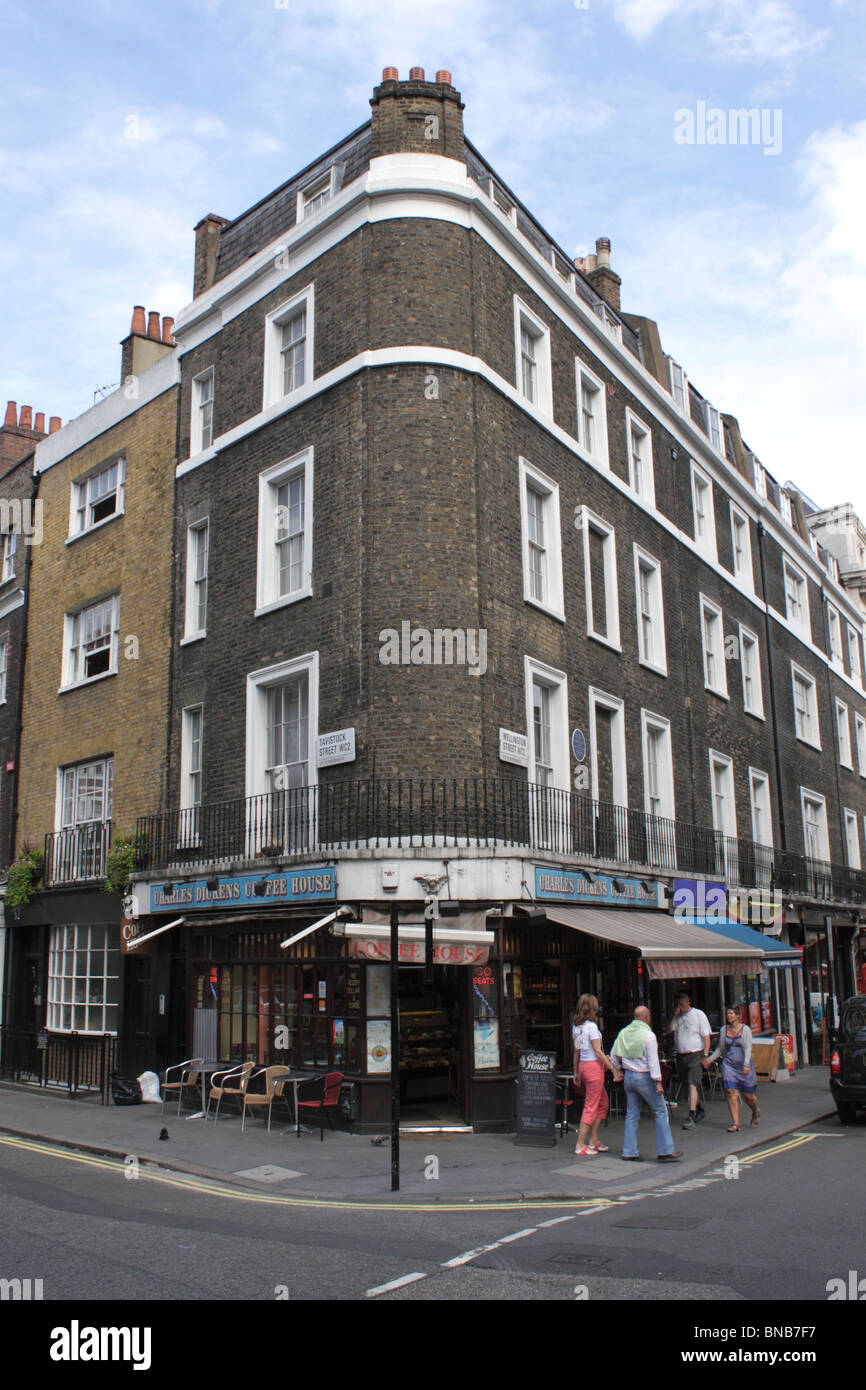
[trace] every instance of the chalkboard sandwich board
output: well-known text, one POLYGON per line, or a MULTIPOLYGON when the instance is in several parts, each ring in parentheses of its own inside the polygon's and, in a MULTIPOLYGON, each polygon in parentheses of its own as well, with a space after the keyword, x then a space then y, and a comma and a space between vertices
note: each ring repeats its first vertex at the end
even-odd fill
POLYGON ((518 1062, 518 1083, 516 1144, 532 1144, 544 1146, 556 1146, 556 1084, 555 1075, 557 1060, 555 1053, 527 1051, 520 1054, 518 1062))

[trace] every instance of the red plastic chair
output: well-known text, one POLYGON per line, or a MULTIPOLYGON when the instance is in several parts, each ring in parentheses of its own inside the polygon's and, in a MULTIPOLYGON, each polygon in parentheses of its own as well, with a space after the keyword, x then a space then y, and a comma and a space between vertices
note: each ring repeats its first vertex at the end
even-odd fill
MULTIPOLYGON (((298 1110, 303 1111, 316 1112, 319 1116, 324 1115, 333 1133, 333 1127, 328 1110, 339 1108, 340 1092, 344 1074, 340 1073, 332 1073, 314 1079, 299 1088, 298 1110), (306 1095, 307 1099, 300 1099, 300 1095, 306 1095)), ((320 1120, 320 1140, 324 1139, 324 1127, 320 1120)))

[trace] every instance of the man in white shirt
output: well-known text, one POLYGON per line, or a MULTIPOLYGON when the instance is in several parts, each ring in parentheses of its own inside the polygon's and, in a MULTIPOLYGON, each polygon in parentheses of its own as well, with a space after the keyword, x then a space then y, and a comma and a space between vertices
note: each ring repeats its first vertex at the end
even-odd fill
POLYGON ((683 991, 676 996, 676 1011, 666 1029, 666 1033, 674 1033, 678 1067, 678 1075, 682 1084, 688 1086, 689 1104, 689 1115, 682 1127, 689 1130, 704 1117, 705 1112, 700 1100, 699 1088, 701 1079, 703 1058, 709 1055, 711 1039, 711 1031, 708 1019, 702 1011, 692 1007, 691 998, 687 992, 683 991))

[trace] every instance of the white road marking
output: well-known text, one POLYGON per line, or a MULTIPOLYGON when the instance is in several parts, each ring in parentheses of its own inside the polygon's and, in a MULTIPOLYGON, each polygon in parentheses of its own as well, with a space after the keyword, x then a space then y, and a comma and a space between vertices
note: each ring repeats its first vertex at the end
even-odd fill
POLYGON ((373 1297, 385 1293, 390 1292, 427 1277, 426 1273, 415 1272, 401 1277, 383 1285, 374 1287, 366 1291, 366 1297, 373 1297))
POLYGON ((575 1219, 575 1214, 564 1216, 539 1223, 539 1227, 549 1227, 575 1219))
POLYGON ((500 1238, 497 1243, 501 1245, 515 1241, 535 1233, 538 1228, 527 1228, 514 1234, 500 1238))

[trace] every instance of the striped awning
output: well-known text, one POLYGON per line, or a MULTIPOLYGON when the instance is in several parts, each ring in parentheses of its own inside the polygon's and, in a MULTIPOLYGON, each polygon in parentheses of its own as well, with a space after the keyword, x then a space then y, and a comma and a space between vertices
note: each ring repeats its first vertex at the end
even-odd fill
POLYGON ((598 939, 635 950, 646 963, 649 977, 659 979, 695 978, 758 972, 763 969, 763 956, 757 948, 664 913, 596 908, 567 907, 545 902, 548 922, 590 935, 598 939))

